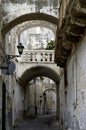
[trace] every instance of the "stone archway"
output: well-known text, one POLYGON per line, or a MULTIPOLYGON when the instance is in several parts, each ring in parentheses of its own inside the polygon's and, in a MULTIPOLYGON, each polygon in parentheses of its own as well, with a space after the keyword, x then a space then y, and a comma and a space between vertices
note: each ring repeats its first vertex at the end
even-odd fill
POLYGON ((47 77, 51 79, 58 85, 59 83, 59 76, 55 71, 48 67, 44 66, 35 66, 37 67, 33 67, 25 71, 21 77, 20 76, 19 81, 23 86, 27 86, 28 82, 29 82, 34 78, 38 76, 43 76, 47 77))
MULTIPOLYGON (((4 20, 2 24, 3 24, 2 30, 2 34, 5 34, 6 33, 11 29, 17 25, 24 22, 34 20, 43 20, 56 25, 57 27, 58 19, 55 17, 47 14, 41 13, 32 13, 28 14, 25 14, 13 19, 14 20, 9 21, 6 23, 4 23, 4 20)), ((5 21, 6 21, 6 20, 5 19, 5 21)))
POLYGON ((22 24, 17 27, 16 31, 18 35, 24 31, 30 29, 30 28, 39 27, 48 28, 46 29, 52 30, 53 34, 54 33, 56 32, 56 28, 57 26, 53 24, 46 21, 42 21, 41 19, 41 21, 35 20, 33 21, 29 21, 24 23, 26 24, 22 24))
MULTIPOLYGON (((6 39, 6 35, 11 29, 19 24, 23 23, 23 22, 35 20, 45 21, 51 23, 52 25, 56 25, 56 27, 58 23, 58 19, 56 17, 43 13, 42 13, 36 12, 38 13, 34 13, 26 14, 22 15, 15 18, 12 18, 12 20, 8 20, 9 15, 7 18, 6 16, 7 20, 5 18, 4 21, 3 19, 1 32, 2 36, 2 44, 5 45, 6 44, 6 40, 4 39, 6 39)), ((5 53, 5 50, 2 51, 5 53)))
POLYGON ((60 105, 59 90, 59 76, 55 71, 48 67, 44 66, 35 66, 37 67, 33 67, 25 71, 19 79, 19 83, 24 87, 27 86, 30 81, 35 78, 39 76, 42 76, 47 77, 53 80, 56 84, 56 94, 57 100, 56 98, 57 102, 57 113, 56 111, 57 115, 56 114, 58 121, 60 118, 60 105))
POLYGON ((43 95, 44 103, 44 114, 46 114, 46 106, 47 100, 47 96, 49 96, 49 93, 47 92, 50 92, 53 98, 54 95, 54 98, 53 103, 51 100, 51 105, 54 110, 54 113, 56 113, 57 107, 57 101, 56 97, 57 99, 56 87, 55 90, 52 86, 52 88, 49 88, 45 89, 42 95, 43 95), (52 94, 53 91, 53 96, 52 94))
MULTIPOLYGON (((55 18, 52 16, 41 13, 39 14, 40 13, 34 14, 36 13, 32 14, 26 14, 15 19, 4 25, 3 29, 2 27, 3 42, 4 40, 3 44, 5 44, 5 34, 11 30, 9 29, 11 29, 17 25, 23 22, 33 20, 44 20, 56 25, 57 25, 57 18, 53 19, 55 18)), ((31 70, 29 70, 25 73, 23 74, 25 75, 22 75, 20 82, 24 81, 25 85, 29 82, 27 81, 30 81, 34 76, 36 76, 34 77, 43 75, 50 78, 55 81, 56 84, 59 84, 59 78, 58 74, 57 74, 53 71, 50 69, 46 67, 45 68, 45 69, 41 67, 40 66, 40 71, 38 74, 39 68, 35 68, 31 70), (24 76, 25 78, 27 74, 31 73, 30 74, 30 78, 28 74, 28 76, 25 80, 24 76), (54 74, 55 77, 53 77, 54 74)))

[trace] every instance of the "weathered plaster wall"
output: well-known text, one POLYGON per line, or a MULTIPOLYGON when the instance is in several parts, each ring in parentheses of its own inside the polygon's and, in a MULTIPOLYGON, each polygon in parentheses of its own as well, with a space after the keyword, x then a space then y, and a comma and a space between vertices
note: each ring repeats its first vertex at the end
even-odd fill
MULTIPOLYGON (((61 110, 60 111, 62 119, 65 123, 64 122, 65 127, 70 128, 73 130, 86 130, 86 122, 85 124, 86 118, 86 100, 86 68, 86 37, 79 43, 78 42, 78 47, 76 44, 76 46, 74 45, 72 52, 68 60, 67 65, 67 75, 66 73, 67 84, 63 84, 65 83, 65 79, 63 74, 61 81, 60 82, 60 106, 61 110)), ((63 124, 63 121, 62 122, 63 124)))
POLYGON ((25 102, 25 92, 24 88, 23 88, 18 84, 16 84, 14 92, 14 108, 15 118, 14 116, 15 120, 15 126, 20 120, 21 122, 24 118, 25 102))
MULTIPOLYGON (((24 14, 28 14, 28 11, 30 13, 34 12, 38 12, 38 9, 36 9, 40 7, 37 7, 36 3, 32 3, 24 2, 22 3, 19 1, 15 3, 7 2, 8 3, 3 3, 3 10, 4 20, 7 20, 5 21, 4 22, 4 23, 9 21, 19 16, 24 14)), ((47 6, 42 3, 43 4, 43 8, 42 5, 39 12, 41 12, 52 15, 56 17, 58 16, 58 11, 55 7, 54 9, 54 6, 51 6, 47 5, 47 6), (50 10, 51 9, 53 10, 50 10)), ((50 1, 48 2, 47 3, 47 4, 51 2, 50 1)), ((52 5, 54 4, 53 2, 52 5)), ((57 5, 57 2, 56 3, 57 5)))
POLYGON ((86 115, 85 117, 86 113, 86 108, 85 110, 86 106, 86 59, 85 61, 86 57, 86 34, 80 45, 80 47, 78 47, 77 52, 77 69, 76 67, 77 71, 77 76, 76 74, 77 78, 76 81, 77 79, 77 87, 76 85, 77 91, 77 103, 76 116, 78 120, 79 118, 79 125, 80 129, 86 130, 86 115))

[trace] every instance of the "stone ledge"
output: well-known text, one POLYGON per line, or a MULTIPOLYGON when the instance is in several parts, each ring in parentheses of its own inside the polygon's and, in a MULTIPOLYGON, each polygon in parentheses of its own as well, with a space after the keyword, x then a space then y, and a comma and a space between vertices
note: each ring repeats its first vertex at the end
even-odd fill
MULTIPOLYGON (((85 0, 73 0, 71 4, 70 5, 70 1, 69 4, 66 9, 66 13, 67 12, 65 15, 63 20, 62 21, 61 27, 60 28, 58 24, 59 29, 58 27, 57 37, 56 35, 57 40, 55 52, 55 62, 56 62, 58 66, 63 67, 64 67, 65 64, 70 53, 70 52, 72 49, 73 44, 78 43, 84 36, 84 34, 86 26, 86 2, 83 1, 85 0)), ((60 22, 60 19, 59 20, 60 22)))

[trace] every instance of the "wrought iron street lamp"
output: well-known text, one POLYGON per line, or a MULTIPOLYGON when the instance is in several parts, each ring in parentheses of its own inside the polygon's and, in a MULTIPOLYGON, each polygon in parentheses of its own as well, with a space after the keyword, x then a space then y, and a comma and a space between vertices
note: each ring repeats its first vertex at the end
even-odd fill
POLYGON ((22 55, 24 47, 21 42, 20 44, 19 42, 19 45, 17 46, 19 54, 22 55))
POLYGON ((22 55, 24 47, 22 44, 23 43, 19 43, 18 47, 17 45, 19 55, 5 55, 3 58, 4 61, 8 61, 16 57, 20 57, 22 55))
POLYGON ((19 54, 20 55, 7 55, 3 56, 3 61, 0 66, 0 68, 2 71, 2 73, 7 74, 8 74, 8 75, 13 73, 15 69, 15 63, 11 61, 10 60, 16 57, 20 57, 22 55, 24 47, 21 42, 20 44, 19 42, 19 45, 17 46, 19 54))

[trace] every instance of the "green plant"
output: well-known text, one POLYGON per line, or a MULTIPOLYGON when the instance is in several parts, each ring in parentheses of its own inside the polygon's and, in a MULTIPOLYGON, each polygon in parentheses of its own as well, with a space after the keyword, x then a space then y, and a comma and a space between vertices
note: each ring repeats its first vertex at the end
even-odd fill
POLYGON ((46 50, 53 50, 55 45, 54 41, 52 39, 47 45, 46 50))

